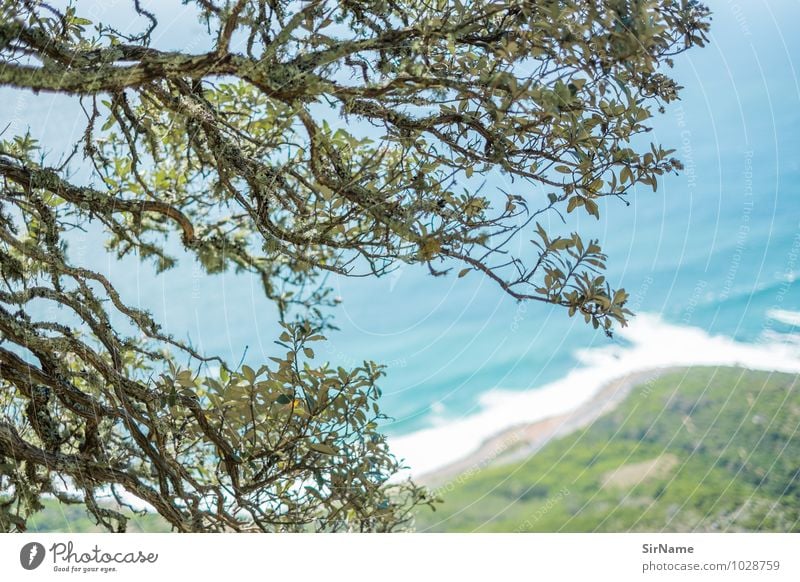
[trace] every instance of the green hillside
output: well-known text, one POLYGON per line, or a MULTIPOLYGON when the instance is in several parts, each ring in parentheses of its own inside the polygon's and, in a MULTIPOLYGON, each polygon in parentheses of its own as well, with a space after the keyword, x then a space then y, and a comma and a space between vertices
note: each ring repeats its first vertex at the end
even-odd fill
MULTIPOLYGON (((87 513, 83 505, 66 505, 53 500, 49 500, 44 503, 45 509, 30 517, 27 524, 29 532, 59 532, 72 533, 105 532, 105 529, 96 525, 94 520, 87 513)), ((130 511, 124 513, 130 517, 126 530, 131 533, 170 532, 170 526, 160 516, 153 514, 131 516, 130 511)))
POLYGON ((666 374, 648 386, 633 390, 617 409, 598 419, 592 426, 549 444, 524 462, 487 468, 466 479, 455 479, 440 489, 443 501, 437 512, 425 511, 418 515, 418 531, 614 531, 800 531, 800 376, 725 368, 693 368, 666 374))

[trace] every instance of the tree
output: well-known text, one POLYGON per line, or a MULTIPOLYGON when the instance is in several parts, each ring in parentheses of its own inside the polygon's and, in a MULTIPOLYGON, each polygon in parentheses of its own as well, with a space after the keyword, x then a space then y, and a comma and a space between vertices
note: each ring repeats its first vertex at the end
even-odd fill
POLYGON ((514 298, 558 305, 608 333, 628 316, 625 291, 611 289, 602 274, 606 260, 598 241, 548 233, 536 220, 545 213, 598 215, 603 197, 624 199, 637 183, 656 187, 658 176, 681 168, 668 149, 642 145, 653 110, 677 98, 678 85, 664 73, 674 55, 706 41, 709 11, 692 0, 625 0, 375 1, 194 0, 199 18, 208 25, 207 51, 164 51, 150 42, 159 21, 135 0, 132 7, 147 26, 134 36, 85 18, 73 6, 60 10, 37 0, 0 0, 0 84, 33 93, 54 92, 78 98, 86 114, 85 133, 68 158, 51 161, 29 135, 2 136, 0 144, 0 335, 0 525, 22 531, 47 494, 67 503, 82 503, 107 529, 124 530, 130 496, 152 505, 177 531, 392 530, 408 526, 415 505, 431 502, 423 488, 392 477, 400 467, 379 431, 378 384, 383 369, 369 361, 352 370, 314 362, 313 342, 323 341, 334 301, 325 285, 325 273, 381 276, 402 262, 424 264, 433 275, 481 273, 514 298), (178 239, 210 275, 230 268, 257 274, 281 316, 280 353, 259 370, 231 365, 163 333, 151 315, 126 304, 112 282, 75 261, 68 250, 71 233, 95 221, 102 224, 110 251, 153 261, 160 271, 176 264, 167 243, 178 239), (131 334, 111 326, 111 316, 129 319, 131 334), (42 320, 35 306, 44 303, 61 307, 42 320), (520 256, 510 253, 511 241, 532 241, 520 256), (485 187, 500 175, 514 190, 485 187), (98 501, 109 494, 119 502, 113 507, 98 501))

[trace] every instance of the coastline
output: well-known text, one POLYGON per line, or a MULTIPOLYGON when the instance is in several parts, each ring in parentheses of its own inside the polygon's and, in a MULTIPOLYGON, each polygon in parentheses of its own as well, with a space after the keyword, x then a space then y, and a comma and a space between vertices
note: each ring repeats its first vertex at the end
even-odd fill
POLYGON ((390 437, 390 447, 408 468, 399 478, 411 477, 427 484, 445 481, 462 471, 475 471, 488 463, 520 458, 537 450, 546 442, 583 426, 620 401, 635 385, 667 370, 694 367, 736 366, 753 370, 800 373, 800 353, 795 345, 769 340, 756 343, 743 343, 724 336, 710 334, 699 328, 669 323, 654 315, 641 314, 617 334, 623 342, 575 351, 576 365, 562 377, 546 385, 520 390, 507 390, 500 387, 491 388, 480 397, 476 411, 446 419, 446 409, 429 427, 407 434, 390 437))
MULTIPOLYGON (((507 464, 505 453, 495 460, 485 457, 459 475, 429 486, 433 495, 442 502, 435 511, 417 512, 418 532, 702 532, 797 531, 798 500, 787 493, 797 482, 800 374, 711 365, 678 367, 642 377, 628 377, 603 387, 604 397, 595 399, 588 425, 566 436, 559 435, 588 420, 583 414, 572 414, 570 423, 559 417, 541 433, 542 440, 550 439, 526 458, 507 464)), ((526 447, 515 447, 510 456, 530 454, 526 447)))
POLYGON ((589 425, 601 416, 611 411, 617 406, 637 387, 645 387, 666 373, 686 368, 680 366, 647 369, 629 373, 607 382, 588 400, 582 402, 568 412, 551 416, 535 421, 504 428, 482 442, 478 448, 471 453, 451 463, 423 474, 416 479, 419 483, 434 488, 442 487, 450 481, 467 478, 476 472, 490 465, 500 465, 510 463, 533 455, 552 440, 568 435, 589 425))

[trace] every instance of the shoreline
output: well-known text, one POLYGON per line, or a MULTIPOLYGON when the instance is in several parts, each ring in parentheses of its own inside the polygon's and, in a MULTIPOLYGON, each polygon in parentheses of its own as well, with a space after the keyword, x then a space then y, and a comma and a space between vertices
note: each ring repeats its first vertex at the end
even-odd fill
POLYGON ((589 399, 578 404, 567 412, 546 417, 540 420, 519 424, 501 429, 481 443, 477 449, 453 462, 422 474, 415 479, 419 484, 434 488, 440 488, 454 481, 463 480, 488 466, 508 464, 533 455, 554 439, 563 437, 592 424, 596 419, 614 409, 638 386, 645 386, 667 373, 686 368, 686 366, 669 366, 631 372, 607 382, 589 399))
POLYGON ((507 461, 513 453, 524 456, 540 448, 544 443, 590 422, 624 396, 635 385, 664 370, 711 366, 736 366, 755 370, 800 373, 800 353, 795 346, 780 342, 745 343, 720 335, 712 335, 699 328, 665 322, 657 316, 641 314, 628 326, 618 332, 625 342, 576 350, 574 354, 576 364, 555 380, 540 386, 517 390, 492 387, 480 395, 473 410, 409 433, 389 438, 390 447, 407 468, 399 478, 410 477, 422 483, 437 483, 464 471, 473 471, 489 463, 507 461))

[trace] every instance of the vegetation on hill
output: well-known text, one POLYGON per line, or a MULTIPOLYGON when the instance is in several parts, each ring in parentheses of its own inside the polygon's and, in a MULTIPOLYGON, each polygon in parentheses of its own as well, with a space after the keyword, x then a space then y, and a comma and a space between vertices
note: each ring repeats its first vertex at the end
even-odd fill
MULTIPOLYGON (((54 500, 44 500, 44 509, 33 515, 28 521, 28 532, 101 533, 107 531, 104 527, 96 523, 95 519, 87 512, 85 504, 61 504, 54 500)), ((127 533, 162 533, 171 531, 170 525, 157 514, 148 513, 143 515, 132 515, 127 524, 127 533)))
POLYGON ((622 404, 583 430, 550 443, 535 455, 515 464, 492 466, 439 488, 443 502, 436 512, 419 511, 417 527, 419 531, 537 531, 541 532, 648 531, 800 531, 800 376, 729 368, 694 368, 668 373, 633 390, 622 404))

